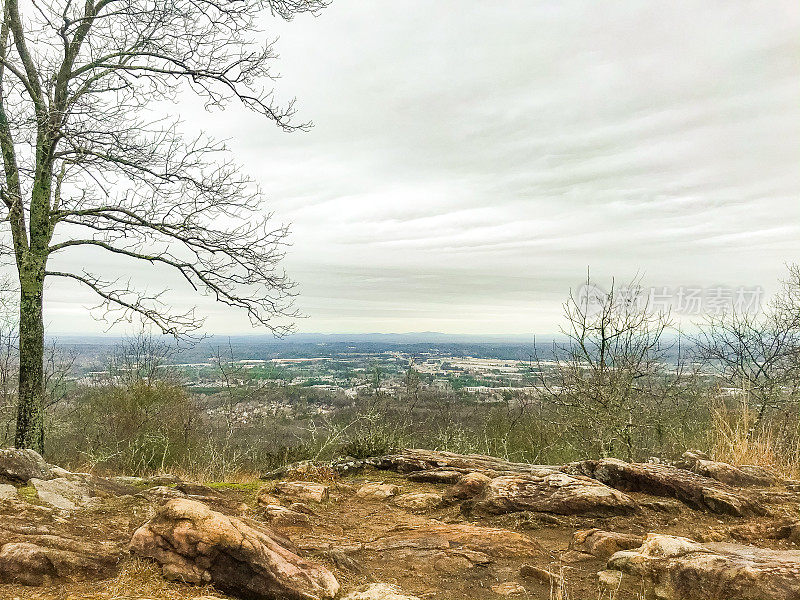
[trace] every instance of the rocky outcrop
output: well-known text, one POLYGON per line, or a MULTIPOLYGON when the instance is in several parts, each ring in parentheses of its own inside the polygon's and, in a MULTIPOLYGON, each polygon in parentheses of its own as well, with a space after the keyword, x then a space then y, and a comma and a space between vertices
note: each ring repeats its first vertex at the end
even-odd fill
POLYGON ((646 463, 629 463, 616 459, 591 460, 570 464, 563 468, 567 472, 585 475, 616 489, 628 492, 643 492, 651 495, 673 497, 693 508, 719 514, 727 514, 737 516, 762 515, 767 512, 760 503, 747 493, 710 478, 674 466, 646 463))
POLYGON ((154 559, 160 564, 166 578, 201 584, 211 583, 220 590, 234 594, 239 597, 257 600, 271 600, 275 598, 290 600, 318 600, 335 597, 339 590, 339 585, 332 573, 323 567, 301 558, 291 550, 291 543, 267 528, 213 511, 202 503, 185 499, 174 499, 163 505, 151 520, 136 531, 130 545, 131 551, 140 556, 154 559))
POLYGON ((570 545, 570 549, 575 551, 582 552, 601 558, 606 558, 617 552, 640 547, 644 541, 645 537, 636 535, 605 531, 598 529, 590 529, 588 530, 579 530, 573 535, 573 539, 570 545))
POLYGON ((21 449, 7 448, 5 449, 0 449, 0 481, 4 481, 20 483, 24 483, 33 478, 42 479, 50 479, 54 477, 50 466, 39 454, 32 450, 28 449, 21 449))
POLYGON ((688 470, 703 476, 711 478, 732 486, 741 487, 755 486, 766 487, 777 485, 779 481, 778 477, 761 467, 751 465, 735 466, 728 463, 712 460, 704 454, 696 451, 687 451, 676 464, 677 467, 688 470))
POLYGON ((639 550, 618 552, 609 559, 608 568, 634 577, 637 582, 642 581, 650 594, 659 600, 796 600, 800 597, 800 552, 761 549, 751 546, 722 543, 699 544, 689 539, 651 533, 639 550))
POLYGON ((585 515, 618 515, 631 514, 637 510, 637 504, 629 497, 623 493, 587 477, 562 473, 550 473, 543 475, 512 475, 496 477, 488 483, 481 494, 471 501, 470 507, 473 512, 488 514, 498 514, 523 511, 541 512, 566 515, 580 514, 585 515))

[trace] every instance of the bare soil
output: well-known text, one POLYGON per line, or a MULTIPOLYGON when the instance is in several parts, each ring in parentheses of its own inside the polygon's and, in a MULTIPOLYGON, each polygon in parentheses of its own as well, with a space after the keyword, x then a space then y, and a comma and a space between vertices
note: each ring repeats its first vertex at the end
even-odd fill
MULTIPOLYGON (((619 600, 640 599, 640 582, 623 579, 621 587, 612 593, 599 590, 596 573, 604 568, 606 561, 570 550, 570 543, 576 530, 594 528, 616 532, 644 535, 653 532, 684 536, 700 541, 743 541, 766 548, 797 549, 792 542, 766 538, 777 522, 800 516, 800 494, 764 490, 759 493, 769 502, 773 516, 747 519, 714 515, 692 510, 677 501, 638 494, 630 494, 644 509, 634 516, 597 518, 524 513, 479 518, 464 516, 458 503, 419 514, 395 506, 391 500, 371 501, 356 497, 355 490, 365 482, 380 481, 399 485, 403 492, 445 492, 448 485, 412 482, 397 473, 369 470, 331 483, 330 500, 308 506, 313 509, 310 528, 272 526, 295 542, 300 554, 322 563, 333 571, 346 593, 376 581, 398 585, 405 593, 427 599, 478 600, 503 598, 497 585, 513 581, 523 587, 509 597, 534 600, 590 600, 613 597, 619 600), (517 532, 530 540, 531 552, 524 556, 492 555, 487 564, 476 564, 421 545, 384 551, 370 550, 364 547, 380 539, 416 527, 422 529, 440 524, 467 523, 517 532), (524 564, 550 571, 561 578, 561 586, 519 573, 524 564), (751 533, 742 533, 742 525, 750 525, 751 533)), ((124 551, 134 530, 152 516, 155 506, 142 496, 101 499, 97 505, 65 514, 37 507, 38 500, 29 497, 25 503, 0 504, 0 520, 44 526, 52 533, 92 542, 114 542, 124 551)), ((181 600, 211 595, 221 598, 229 597, 211 589, 164 581, 156 566, 123 553, 117 576, 106 581, 80 582, 38 588, 0 584, 0 599, 85 600, 181 600)), ((214 486, 225 498, 249 504, 244 517, 265 522, 266 514, 256 501, 258 489, 268 482, 214 486)))

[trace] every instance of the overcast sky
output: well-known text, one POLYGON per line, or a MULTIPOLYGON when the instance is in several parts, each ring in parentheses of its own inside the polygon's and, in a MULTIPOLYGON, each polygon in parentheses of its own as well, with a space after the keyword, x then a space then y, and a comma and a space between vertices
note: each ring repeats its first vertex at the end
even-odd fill
MULTIPOLYGON (((582 281, 588 266, 600 283, 641 273, 647 286, 760 286, 772 290, 787 261, 800 261, 800 5, 794 0, 756 1, 523 1, 429 0, 378 2, 337 0, 317 18, 302 16, 289 23, 265 21, 267 33, 279 36, 277 97, 298 99, 299 117, 316 123, 311 132, 286 134, 242 109, 209 114, 190 101, 178 108, 184 120, 226 139, 246 168, 261 184, 278 221, 291 222, 293 245, 285 267, 299 285, 298 307, 308 316, 297 325, 305 332, 348 332, 549 333, 557 331, 562 300, 582 281)), ((87 312, 92 297, 61 283, 49 287, 47 319, 51 331, 74 333, 103 331, 87 312)), ((198 304, 212 333, 250 332, 244 317, 177 287, 170 297, 181 306, 198 304)), ((157 273, 147 276, 152 287, 169 284, 170 280, 157 273)))

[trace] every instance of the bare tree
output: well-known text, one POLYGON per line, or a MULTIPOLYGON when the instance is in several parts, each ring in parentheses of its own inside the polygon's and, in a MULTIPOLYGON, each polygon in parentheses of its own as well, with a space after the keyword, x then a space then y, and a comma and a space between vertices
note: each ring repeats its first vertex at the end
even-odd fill
POLYGON ((176 346, 159 337, 155 336, 151 331, 141 330, 134 336, 127 337, 116 344, 109 359, 108 372, 111 384, 131 385, 139 382, 149 385, 158 380, 176 379, 175 372, 168 369, 170 361, 177 350, 176 346))
POLYGON ((652 309, 637 280, 620 289, 612 282, 609 291, 601 291, 588 277, 580 294, 571 293, 564 307, 565 326, 561 329, 566 341, 554 343, 550 356, 544 357, 535 349, 536 374, 545 399, 560 410, 561 425, 569 430, 583 453, 599 453, 604 456, 622 452, 629 461, 640 445, 634 442, 654 426, 658 407, 669 400, 681 380, 683 362, 678 360, 676 369, 670 368, 677 342, 665 335, 672 325, 670 314, 652 309))
POLYGON ((197 330, 202 321, 193 311, 170 311, 161 293, 138 288, 135 282, 77 265, 73 252, 81 248, 107 253, 121 260, 142 261, 174 273, 191 288, 247 313, 253 323, 280 333, 285 327, 277 317, 291 315, 292 284, 279 267, 287 231, 262 213, 260 193, 229 158, 223 145, 201 136, 190 140, 179 133, 178 123, 153 115, 187 91, 202 97, 208 108, 222 108, 235 101, 288 131, 307 127, 293 122, 293 102, 279 107, 263 84, 273 78, 270 67, 275 55, 271 42, 257 47, 257 18, 267 10, 289 20, 295 13, 320 11, 326 0, 83 0, 36 0, 22 5, 16 0, 4 0, 0 42, 0 149, 4 171, 0 193, 0 222, 5 225, 3 254, 14 258, 20 287, 19 324, 20 359, 16 446, 43 448, 44 345, 43 292, 47 277, 66 279, 94 291, 111 320, 138 317, 173 335, 197 330))
POLYGON ((784 280, 778 292, 769 302, 753 311, 733 310, 722 314, 708 316, 701 326, 696 342, 699 358, 729 386, 741 390, 756 410, 753 428, 758 427, 770 410, 795 401, 800 391, 800 266, 790 265, 788 278, 784 280))

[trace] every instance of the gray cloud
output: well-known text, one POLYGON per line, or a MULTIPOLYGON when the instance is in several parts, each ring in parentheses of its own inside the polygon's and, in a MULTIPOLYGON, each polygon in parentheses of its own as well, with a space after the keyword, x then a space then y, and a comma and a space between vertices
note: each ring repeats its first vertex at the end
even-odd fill
MULTIPOLYGON (((293 222, 293 246, 286 266, 301 286, 299 305, 309 317, 298 324, 305 331, 344 331, 551 332, 557 328, 560 302, 590 267, 599 278, 640 274, 655 285, 727 283, 770 287, 800 249, 800 85, 799 5, 781 0, 766 10, 760 3, 698 0, 669 2, 511 1, 500 3, 413 0, 396 4, 338 0, 320 16, 283 23, 264 21, 267 33, 280 35, 278 96, 297 95, 301 118, 314 119, 315 127, 310 133, 287 135, 236 108, 210 116, 188 98, 181 110, 189 129, 201 128, 226 139, 263 188, 278 219, 293 222)), ((49 317, 52 329, 79 332, 95 327, 80 307, 89 299, 52 287, 49 317)), ((245 331, 245 320, 179 289, 172 295, 179 304, 199 304, 214 331, 245 331)), ((167 274, 134 271, 132 275, 155 287, 169 283, 167 274)))

